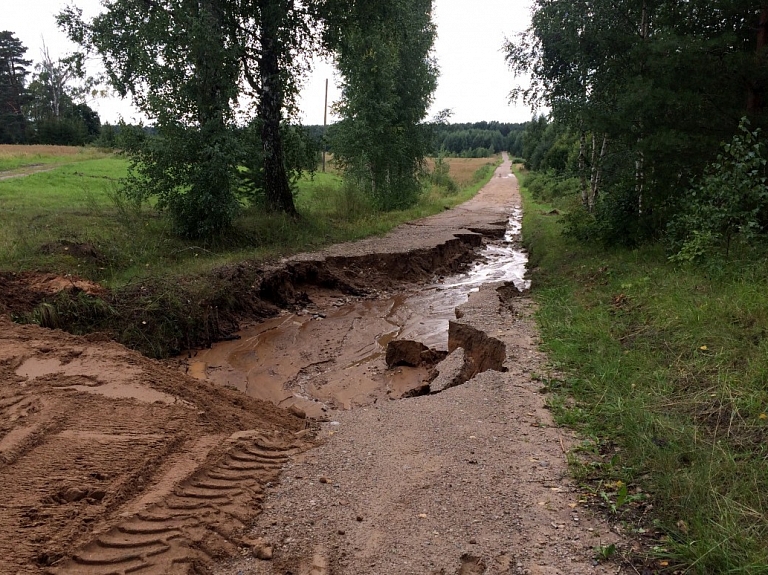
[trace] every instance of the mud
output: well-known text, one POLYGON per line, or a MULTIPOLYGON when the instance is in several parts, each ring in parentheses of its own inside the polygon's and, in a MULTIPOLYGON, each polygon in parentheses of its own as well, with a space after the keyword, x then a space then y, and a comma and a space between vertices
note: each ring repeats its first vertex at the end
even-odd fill
POLYGON ((159 574, 207 571, 215 559, 231 556, 242 544, 242 532, 259 512, 265 484, 276 479, 282 463, 308 445, 303 431, 307 423, 266 403, 195 381, 111 342, 98 342, 32 326, 18 326, 0 316, 0 485, 0 573, 17 574, 53 573, 82 574, 123 573, 137 571, 159 574))

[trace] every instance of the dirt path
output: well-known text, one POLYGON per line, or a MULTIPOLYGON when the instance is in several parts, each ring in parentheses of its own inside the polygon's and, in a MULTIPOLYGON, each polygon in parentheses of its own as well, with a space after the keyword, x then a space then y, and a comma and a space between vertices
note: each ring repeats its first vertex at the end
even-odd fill
MULTIPOLYGON (((533 374, 545 372, 545 359, 537 350, 537 333, 532 319, 533 303, 507 284, 487 284, 458 309, 450 327, 448 351, 462 347, 464 359, 455 364, 449 359, 437 366, 442 375, 456 375, 471 364, 476 372, 497 355, 503 364, 477 374, 467 382, 438 394, 394 401, 376 397, 363 408, 331 412, 320 433, 321 446, 289 460, 279 485, 267 492, 264 510, 250 536, 274 553, 269 562, 251 556, 219 566, 218 575, 273 574, 444 574, 505 573, 545 575, 616 573, 618 569, 595 562, 596 548, 618 542, 617 533, 582 507, 579 494, 567 476, 566 453, 578 439, 555 426, 533 374)), ((443 238, 457 230, 487 226, 521 204, 516 183, 506 162, 477 200, 477 211, 471 203, 458 210, 408 228, 434 231, 443 238)), ((401 237, 379 242, 375 249, 382 251, 402 249, 401 237)), ((345 246, 338 246, 334 255, 344 255, 345 246)), ((360 254, 368 247, 357 245, 353 250, 360 254)))
POLYGON ((52 166, 40 164, 38 165, 31 165, 12 170, 0 171, 0 181, 11 179, 26 177, 35 174, 51 171, 62 166, 52 166))

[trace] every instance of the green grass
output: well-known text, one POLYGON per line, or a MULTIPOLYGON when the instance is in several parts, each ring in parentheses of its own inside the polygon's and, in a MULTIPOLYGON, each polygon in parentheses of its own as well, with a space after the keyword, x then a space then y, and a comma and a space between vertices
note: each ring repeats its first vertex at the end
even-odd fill
MULTIPOLYGON (((553 369, 548 383, 551 404, 560 423, 576 427, 586 438, 579 459, 573 458, 573 471, 598 497, 617 502, 619 485, 627 484, 632 503, 617 507, 616 518, 660 533, 654 553, 692 574, 768 574, 768 300, 768 265, 765 260, 730 262, 707 270, 674 266, 656 245, 632 251, 606 249, 562 237, 560 217, 552 214, 553 206, 536 202, 526 190, 523 234, 530 251, 534 296, 539 306, 537 318, 553 369)), ((571 199, 557 206, 561 213, 571 199)))
MULTIPOLYGON (((301 216, 299 221, 247 207, 235 223, 234 230, 229 236, 211 244, 181 240, 173 234, 168 220, 149 206, 137 209, 119 200, 118 182, 127 172, 128 162, 120 156, 102 156, 67 163, 46 172, 0 181, 0 270, 11 271, 40 270, 76 274, 114 288, 152 277, 204 273, 219 266, 246 260, 258 261, 320 248, 330 244, 385 233, 403 222, 436 213, 471 198, 493 174, 493 162, 478 172, 472 183, 456 194, 450 195, 435 187, 424 194, 418 204, 407 210, 383 213, 375 210, 366 197, 344 183, 337 174, 320 173, 302 178, 297 184, 296 203, 301 216), (73 253, 72 244, 88 248, 89 258, 73 253)), ((79 155, 73 153, 58 159, 63 162, 79 155)))

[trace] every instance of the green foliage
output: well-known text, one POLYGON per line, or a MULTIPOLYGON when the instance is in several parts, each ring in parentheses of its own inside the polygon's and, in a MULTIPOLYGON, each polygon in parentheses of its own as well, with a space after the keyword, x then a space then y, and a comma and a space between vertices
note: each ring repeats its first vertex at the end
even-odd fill
MULTIPOLYGON (((263 151, 260 146, 261 132, 261 123, 255 120, 251 125, 239 131, 240 147, 242 154, 239 164, 239 186, 238 195, 250 205, 268 209, 269 205, 266 192, 266 184, 264 176, 264 160, 263 151)), ((283 144, 285 170, 288 176, 291 188, 295 190, 296 185, 303 174, 313 175, 317 168, 319 151, 318 142, 312 138, 310 132, 303 127, 284 123, 281 127, 281 136, 283 144)))
POLYGON ((126 151, 131 159, 129 174, 122 182, 120 192, 129 200, 137 204, 156 198, 156 208, 170 212, 176 232, 183 237, 194 238, 214 238, 227 232, 240 207, 234 184, 237 172, 235 161, 239 150, 237 141, 230 132, 224 130, 208 135, 206 130, 188 130, 180 126, 173 126, 162 129, 156 137, 145 137, 142 133, 132 140, 126 139, 126 151))
POLYGON ((629 529, 649 526, 632 524, 634 518, 645 517, 663 536, 655 548, 676 570, 705 575, 764 573, 768 562, 768 501, 760 495, 768 491, 768 390, 764 384, 768 373, 768 294, 765 289, 768 273, 767 258, 722 262, 717 273, 693 266, 681 268, 669 261, 661 246, 646 245, 635 250, 607 249, 597 243, 581 244, 563 237, 559 220, 551 215, 551 206, 537 202, 525 191, 524 239, 530 252, 534 296, 538 305, 537 319, 557 382, 549 385, 553 410, 559 422, 573 426, 597 445, 580 468, 580 479, 629 529))
POLYGON ((431 184, 442 188, 449 194, 457 193, 459 190, 458 184, 450 177, 450 165, 446 160, 444 154, 440 154, 435 158, 434 167, 429 176, 431 184))
POLYGON ((66 29, 71 39, 101 56, 111 86, 122 95, 130 95, 137 106, 156 124, 158 138, 133 138, 125 148, 132 158, 131 176, 126 182, 126 194, 136 201, 157 198, 157 205, 171 213, 177 233, 185 237, 211 240, 229 231, 238 212, 239 166, 244 158, 251 160, 251 172, 257 172, 269 208, 296 214, 285 165, 286 159, 279 125, 292 110, 300 74, 305 69, 304 58, 317 47, 310 29, 312 7, 283 0, 263 0, 251 3, 232 3, 221 0, 163 0, 139 5, 130 0, 116 0, 94 19, 85 21, 79 8, 67 8, 58 16, 59 24, 66 29), (260 130, 258 146, 251 138, 239 138, 234 109, 241 97, 254 97, 257 106, 238 110, 250 124, 255 110, 260 130), (255 157, 262 160, 259 167, 254 166, 255 157))
POLYGON ((670 224, 670 234, 676 253, 672 257, 673 261, 700 261, 718 254, 729 255, 732 244, 737 239, 749 244, 765 234, 768 223, 768 188, 766 184, 766 151, 759 139, 760 130, 751 131, 745 117, 740 125, 740 131, 729 144, 723 144, 723 151, 709 167, 701 181, 693 187, 683 212, 670 224))
POLYGON ((328 39, 336 51, 336 64, 342 78, 342 97, 336 108, 342 117, 334 132, 333 147, 336 161, 355 185, 369 193, 380 208, 386 210, 406 208, 415 204, 422 189, 419 178, 424 158, 431 146, 430 132, 423 122, 436 87, 437 69, 431 53, 436 33, 432 18, 432 0, 400 0, 384 3, 371 0, 356 2, 341 0, 336 7, 338 18, 343 19, 342 33, 328 39))
POLYGON ((546 202, 550 202, 555 199, 562 198, 571 198, 579 194, 579 183, 578 178, 572 178, 560 176, 553 169, 545 172, 535 172, 531 173, 525 177, 524 182, 525 186, 536 200, 546 202))
POLYGON ((624 245, 634 245, 658 238, 691 198, 684 192, 692 181, 699 180, 716 157, 720 141, 730 140, 735 129, 734 120, 748 114, 758 128, 766 122, 761 108, 768 90, 768 70, 762 32, 768 11, 758 4, 741 0, 674 2, 648 2, 644 0, 536 0, 530 30, 506 44, 507 59, 514 72, 533 76, 530 87, 513 91, 530 104, 549 107, 553 123, 571 134, 563 138, 540 118, 529 127, 523 155, 533 169, 555 168, 560 173, 582 177, 585 207, 605 228, 603 239, 624 245))

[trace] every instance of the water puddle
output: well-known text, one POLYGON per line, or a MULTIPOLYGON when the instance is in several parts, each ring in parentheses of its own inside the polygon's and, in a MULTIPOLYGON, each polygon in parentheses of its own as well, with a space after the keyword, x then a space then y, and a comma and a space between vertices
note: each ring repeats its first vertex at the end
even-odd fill
POLYGON ((467 302, 470 294, 478 291, 482 285, 499 282, 512 282, 521 291, 530 288, 530 283, 525 277, 528 257, 519 244, 522 228, 522 209, 515 208, 510 217, 507 229, 503 240, 489 243, 485 246, 478 260, 464 273, 448 277, 436 284, 423 288, 420 293, 410 296, 404 304, 409 308, 416 311, 404 325, 398 338, 419 341, 432 349, 447 351, 448 331, 448 322, 455 318, 455 309, 467 302))
POLYGON ((520 246, 522 211, 516 208, 510 216, 507 232, 502 240, 488 242, 476 262, 464 273, 444 278, 437 283, 423 287, 418 291, 379 300, 350 301, 341 296, 321 302, 299 314, 284 314, 239 332, 240 340, 218 343, 210 349, 200 351, 187 362, 187 371, 191 376, 235 388, 251 396, 286 407, 296 406, 312 417, 321 417, 328 409, 345 409, 372 404, 380 399, 404 397, 423 387, 430 375, 427 367, 386 369, 385 357, 387 346, 394 339, 417 340, 433 350, 448 351, 448 321, 455 318, 455 308, 466 302, 472 292, 478 291, 482 285, 494 282, 512 282, 521 290, 530 287, 525 276, 527 256, 520 246))

